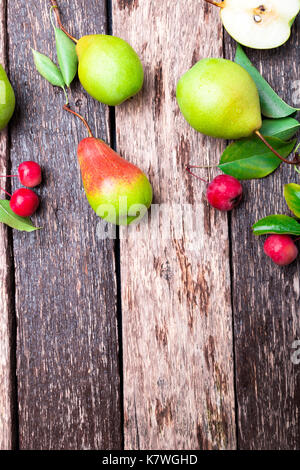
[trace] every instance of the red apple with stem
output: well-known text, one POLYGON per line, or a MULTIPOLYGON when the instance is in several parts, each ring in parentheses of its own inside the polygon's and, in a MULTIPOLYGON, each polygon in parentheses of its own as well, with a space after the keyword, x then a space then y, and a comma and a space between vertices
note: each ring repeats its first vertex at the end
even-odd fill
POLYGON ((42 177, 41 168, 39 164, 33 161, 25 161, 19 165, 18 170, 18 175, 1 175, 0 178, 14 177, 18 177, 22 185, 31 188, 39 185, 42 181, 42 177))
POLYGON ((206 195, 208 201, 211 206, 221 211, 230 211, 234 208, 238 206, 242 200, 243 190, 241 183, 235 178, 229 175, 220 175, 216 177, 210 182, 194 174, 191 170, 191 168, 202 168, 198 166, 188 166, 186 169, 189 173, 207 184, 207 188, 206 195))
POLYGON ((17 215, 23 217, 29 217, 35 213, 39 205, 39 199, 35 192, 30 189, 24 188, 17 189, 12 195, 3 188, 0 187, 0 189, 11 198, 9 204, 12 211, 17 215))

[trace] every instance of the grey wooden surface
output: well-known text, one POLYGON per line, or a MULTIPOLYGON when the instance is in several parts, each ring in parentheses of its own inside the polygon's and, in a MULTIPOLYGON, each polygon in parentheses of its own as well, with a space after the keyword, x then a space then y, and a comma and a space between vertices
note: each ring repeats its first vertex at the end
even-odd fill
MULTIPOLYGON (((115 146, 120 153, 147 172, 154 187, 154 204, 193 204, 191 215, 197 214, 196 231, 192 231, 186 219, 175 211, 168 225, 173 236, 168 241, 163 238, 166 220, 153 213, 150 220, 159 221, 157 239, 144 221, 138 231, 121 229, 120 240, 101 240, 100 234, 105 227, 88 206, 82 186, 76 155, 77 143, 87 135, 82 124, 63 111, 64 98, 60 90, 52 88, 34 69, 30 46, 55 58, 48 0, 33 2, 0 0, 0 60, 7 70, 16 93, 17 109, 9 127, 0 137, 0 173, 15 171, 20 162, 32 158, 43 166, 44 184, 37 190, 43 203, 33 220, 44 229, 31 235, 0 228, 0 449, 47 449, 299 449, 300 367, 291 362, 293 341, 300 339, 298 263, 286 268, 277 268, 262 254, 263 240, 252 237, 250 227, 259 217, 277 212, 289 213, 282 196, 283 184, 300 180, 292 167, 284 166, 265 180, 244 183, 246 197, 240 208, 228 216, 210 209, 204 198, 205 185, 184 173, 185 164, 216 164, 226 143, 201 136, 189 127, 179 112, 175 98, 175 86, 180 75, 199 59, 208 56, 233 57, 235 44, 222 29, 217 9, 203 1, 89 0, 59 1, 63 23, 76 38, 84 34, 110 32, 129 41, 139 54, 145 69, 145 86, 140 94, 114 111, 97 103, 75 82, 70 93, 72 107, 86 116, 95 134, 115 146), (174 234, 179 225, 185 229, 178 239, 174 234)), ((291 40, 282 48, 271 51, 246 51, 250 58, 281 96, 291 104, 299 106, 293 99, 299 68, 299 17, 293 28, 291 40)), ((210 180, 217 170, 198 172, 210 180)))
MULTIPOLYGON (((87 202, 82 186, 77 160, 77 144, 87 134, 81 123, 62 110, 64 99, 62 92, 49 85, 35 70, 32 59, 31 46, 54 58, 53 32, 49 18, 49 2, 42 0, 30 5, 26 2, 8 2, 7 21, 10 76, 15 89, 18 106, 11 125, 10 146, 11 165, 14 170, 21 161, 32 158, 43 166, 44 185, 38 190, 42 203, 34 222, 44 229, 30 235, 13 232, 15 279, 15 310, 17 321, 17 370, 20 448, 59 448, 64 449, 119 448, 121 444, 121 425, 116 295, 115 252, 114 241, 98 239, 98 221, 87 202)), ((90 32, 107 32, 107 15, 105 2, 89 1, 88 7, 85 1, 61 2, 65 25, 77 36, 90 32)), ((86 116, 98 137, 109 139, 109 125, 104 107, 87 98, 78 85, 74 87, 70 97, 72 105, 86 116)))

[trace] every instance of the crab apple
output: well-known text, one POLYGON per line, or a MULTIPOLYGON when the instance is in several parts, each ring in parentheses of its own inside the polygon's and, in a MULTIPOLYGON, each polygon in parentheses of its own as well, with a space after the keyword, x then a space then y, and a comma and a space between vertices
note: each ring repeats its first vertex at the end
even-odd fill
POLYGON ((220 175, 215 178, 208 184, 207 191, 207 199, 210 205, 215 208, 221 211, 229 211, 238 206, 242 198, 243 190, 241 183, 235 178, 229 175, 220 175))
POLYGON ((266 240, 264 244, 264 250, 265 254, 271 258, 275 263, 281 266, 289 265, 297 258, 298 254, 298 249, 295 244, 293 240, 290 236, 286 235, 270 235, 266 240))
POLYGON ((18 173, 19 179, 22 185, 29 187, 33 187, 37 186, 41 183, 42 179, 41 168, 39 164, 33 161, 26 161, 22 163, 21 163, 18 168, 18 173))
POLYGON ((32 190, 24 188, 20 188, 14 192, 11 198, 10 203, 10 207, 13 212, 18 215, 22 217, 30 217, 37 209, 39 205, 39 199, 37 195, 32 190))

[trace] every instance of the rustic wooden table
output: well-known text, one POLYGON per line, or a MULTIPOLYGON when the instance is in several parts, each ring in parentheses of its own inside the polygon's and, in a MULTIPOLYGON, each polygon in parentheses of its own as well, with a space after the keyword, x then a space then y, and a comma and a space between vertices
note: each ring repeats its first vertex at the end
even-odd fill
MULTIPOLYGON (((283 183, 299 179, 293 169, 286 165, 267 179, 245 183, 246 195, 241 208, 228 216, 208 208, 203 196, 204 185, 184 172, 187 163, 215 165, 226 143, 199 135, 189 127, 178 110, 175 98, 176 83, 183 72, 202 57, 213 56, 232 58, 236 45, 222 29, 217 9, 200 0, 76 0, 59 2, 65 26, 77 37, 86 33, 109 32, 128 40, 139 53, 145 68, 145 85, 142 93, 122 106, 110 111, 87 95, 78 84, 72 85, 71 102, 75 110, 85 115, 98 136, 112 143, 123 156, 136 163, 149 175, 154 187, 155 203, 173 206, 173 215, 169 221, 161 217, 157 238, 144 222, 139 231, 122 229, 117 240, 102 240, 99 234, 104 226, 88 206, 82 186, 76 155, 77 142, 86 135, 83 126, 62 110, 63 96, 35 72, 30 47, 55 57, 53 34, 49 21, 49 1, 0 0, 0 61, 7 69, 16 92, 17 108, 9 128, 0 138, 0 173, 15 171, 21 160, 34 159, 43 166, 45 183, 39 190, 43 203, 34 221, 44 230, 29 234, 12 231, 0 225, 0 449, 47 449, 300 449, 300 366, 291 361, 293 341, 300 339, 299 306, 300 286, 298 264, 279 270, 263 256, 262 241, 253 237, 249 226, 259 218, 277 212, 288 213, 282 195, 283 183), (184 217, 176 205, 193 204, 198 216, 197 230, 190 229, 185 218, 182 237, 173 235, 184 217), (171 229, 172 239, 163 238, 165 228, 171 229)), ((291 40, 279 49, 264 52, 247 50, 249 57, 286 101, 299 106, 292 98, 299 75, 300 20, 299 16, 291 40)), ((216 170, 202 170, 202 175, 211 179, 216 170)))

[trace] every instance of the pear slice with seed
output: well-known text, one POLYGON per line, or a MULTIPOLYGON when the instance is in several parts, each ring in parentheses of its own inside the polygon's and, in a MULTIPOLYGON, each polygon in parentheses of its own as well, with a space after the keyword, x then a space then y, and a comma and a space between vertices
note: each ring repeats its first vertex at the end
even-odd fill
POLYGON ((270 49, 278 47, 282 45, 289 39, 291 32, 291 27, 296 17, 300 10, 300 0, 225 0, 221 2, 205 0, 221 8, 221 18, 224 26, 227 31, 236 41, 245 46, 257 49, 270 49))

